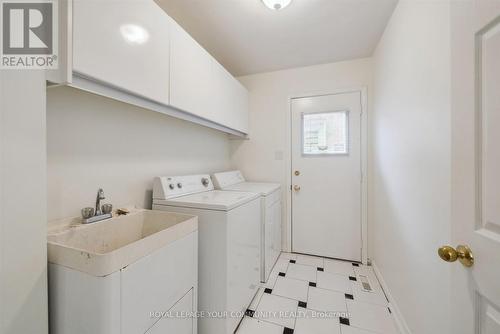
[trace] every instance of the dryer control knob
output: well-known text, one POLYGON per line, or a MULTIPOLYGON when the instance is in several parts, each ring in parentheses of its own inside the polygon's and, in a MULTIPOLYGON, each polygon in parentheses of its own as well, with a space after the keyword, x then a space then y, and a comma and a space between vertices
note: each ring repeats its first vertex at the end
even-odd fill
POLYGON ((202 178, 201 182, 203 186, 208 187, 209 183, 209 179, 207 178, 202 178))
POLYGON ((169 188, 172 190, 174 190, 175 187, 174 184, 169 184, 169 188))
POLYGON ((178 183, 177 186, 177 187, 181 189, 182 187, 182 183, 178 183))

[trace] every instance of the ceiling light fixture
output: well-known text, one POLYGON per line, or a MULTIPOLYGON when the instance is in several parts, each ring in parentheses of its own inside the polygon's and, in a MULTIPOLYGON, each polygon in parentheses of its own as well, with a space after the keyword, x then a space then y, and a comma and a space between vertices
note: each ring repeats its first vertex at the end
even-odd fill
POLYGON ((290 4, 292 0, 262 0, 263 3, 269 8, 273 10, 279 10, 283 9, 289 5, 291 5, 290 4))

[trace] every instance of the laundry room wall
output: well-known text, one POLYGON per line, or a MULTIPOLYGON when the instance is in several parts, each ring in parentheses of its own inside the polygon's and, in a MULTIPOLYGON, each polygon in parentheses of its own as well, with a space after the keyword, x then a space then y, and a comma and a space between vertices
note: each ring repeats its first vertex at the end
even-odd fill
POLYGON ((105 202, 111 203, 116 207, 132 205, 151 209, 152 183, 154 176, 206 173, 226 170, 230 164, 228 136, 220 132, 137 107, 68 87, 49 88, 47 95, 47 162, 48 194, 48 217, 49 221, 81 215, 79 209, 90 206, 94 207, 97 188, 103 188, 106 198, 105 202))
POLYGON ((38 70, 0 70, 0 334, 48 334, 47 266, 46 181, 46 158, 45 143, 46 129, 45 106, 45 72, 38 70))
POLYGON ((373 239, 372 245, 374 262, 386 284, 396 316, 403 322, 404 333, 451 333, 450 304, 450 266, 442 262, 437 255, 438 247, 450 241, 451 172, 451 131, 450 6, 448 1, 424 1, 404 0, 399 2, 374 55, 374 106, 372 116, 372 169, 370 202, 373 239))
POLYGON ((242 170, 247 180, 277 182, 282 183, 283 191, 283 249, 289 250, 288 240, 290 233, 289 203, 286 203, 288 168, 290 157, 288 130, 288 116, 290 112, 289 99, 305 94, 319 92, 333 92, 343 89, 367 87, 369 101, 371 94, 372 66, 371 58, 354 60, 292 69, 246 76, 237 78, 248 88, 250 94, 249 133, 249 140, 231 140, 231 161, 233 167, 242 170))

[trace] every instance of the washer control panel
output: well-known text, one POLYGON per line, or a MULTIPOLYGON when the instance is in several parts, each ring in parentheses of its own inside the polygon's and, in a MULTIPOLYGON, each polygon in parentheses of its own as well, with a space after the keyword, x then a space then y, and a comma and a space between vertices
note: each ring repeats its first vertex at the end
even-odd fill
POLYGON ((191 175, 187 176, 170 176, 156 177, 153 186, 153 198, 162 200, 206 191, 214 190, 214 186, 209 175, 191 175))
POLYGON ((242 174, 239 170, 235 170, 237 171, 231 171, 220 173, 215 173, 212 178, 216 189, 223 189, 226 187, 244 182, 245 182, 245 179, 242 174))

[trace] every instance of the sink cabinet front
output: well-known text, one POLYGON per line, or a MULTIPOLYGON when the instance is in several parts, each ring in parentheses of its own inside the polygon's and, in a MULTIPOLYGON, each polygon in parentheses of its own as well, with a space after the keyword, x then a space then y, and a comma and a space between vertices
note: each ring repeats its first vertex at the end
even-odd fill
POLYGON ((168 312, 172 315, 175 311, 192 312, 197 311, 197 266, 198 232, 196 231, 171 243, 119 271, 103 277, 94 276, 56 264, 49 263, 50 328, 52 334, 123 334, 164 333, 167 328, 175 329, 175 334, 196 334, 196 319, 159 316, 168 312))
POLYGON ((195 241, 191 236, 190 240, 178 240, 182 242, 168 245, 157 252, 121 270, 122 308, 122 334, 130 334, 145 333, 155 322, 157 318, 149 316, 151 312, 166 312, 193 287, 193 283, 197 278, 197 269, 192 263, 196 263, 197 255, 195 251, 195 241))

